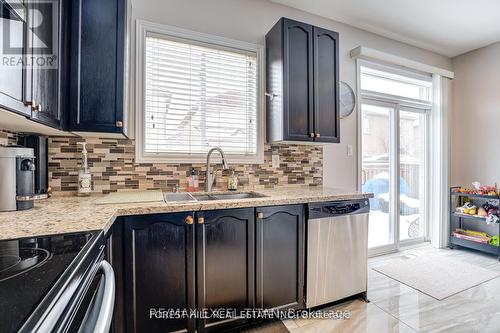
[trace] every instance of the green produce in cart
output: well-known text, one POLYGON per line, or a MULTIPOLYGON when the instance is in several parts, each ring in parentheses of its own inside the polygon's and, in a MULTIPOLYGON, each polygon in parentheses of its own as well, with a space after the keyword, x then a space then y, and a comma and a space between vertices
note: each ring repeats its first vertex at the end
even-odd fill
POLYGON ((493 236, 490 241, 490 244, 495 246, 499 246, 500 244, 500 237, 498 236, 493 236))

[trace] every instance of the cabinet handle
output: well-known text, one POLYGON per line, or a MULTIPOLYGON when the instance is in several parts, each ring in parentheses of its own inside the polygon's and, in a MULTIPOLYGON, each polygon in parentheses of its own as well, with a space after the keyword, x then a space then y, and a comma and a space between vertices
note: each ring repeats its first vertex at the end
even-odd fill
POLYGON ((122 128, 123 126, 123 122, 121 121, 116 121, 115 125, 117 126, 115 127, 122 128))
POLYGON ((194 220, 192 216, 187 216, 185 219, 185 223, 189 225, 193 224, 194 220))
POLYGON ((198 220, 198 224, 204 224, 205 222, 204 218, 203 217, 199 217, 198 220))
POLYGON ((315 137, 315 133, 313 132, 314 133, 310 133, 310 137, 313 138, 315 137))
POLYGON ((259 219, 263 219, 264 217, 264 213, 262 212, 258 212, 257 215, 258 220, 259 219))
POLYGON ((265 95, 267 97, 269 97, 270 101, 271 101, 275 100, 273 99, 279 95, 275 93, 274 93, 266 92, 265 95))
POLYGON ((320 136, 320 133, 316 133, 315 136, 317 138, 321 137, 320 136))

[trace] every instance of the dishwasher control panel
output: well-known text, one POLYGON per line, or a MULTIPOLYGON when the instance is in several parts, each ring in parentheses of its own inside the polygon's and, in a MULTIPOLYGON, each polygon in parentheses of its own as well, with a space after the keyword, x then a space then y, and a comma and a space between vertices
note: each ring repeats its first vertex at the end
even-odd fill
POLYGON ((309 218, 318 218, 332 216, 346 215, 368 213, 369 211, 369 199, 361 199, 359 200, 342 201, 332 202, 328 202, 313 204, 309 204, 309 218))

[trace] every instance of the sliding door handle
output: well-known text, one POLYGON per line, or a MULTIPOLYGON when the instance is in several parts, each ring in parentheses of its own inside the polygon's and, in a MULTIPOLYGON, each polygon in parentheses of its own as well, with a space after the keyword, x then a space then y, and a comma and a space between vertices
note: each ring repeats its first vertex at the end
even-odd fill
POLYGON ((266 92, 265 95, 267 97, 271 100, 269 101, 273 101, 275 97, 278 97, 278 94, 270 92, 266 92))

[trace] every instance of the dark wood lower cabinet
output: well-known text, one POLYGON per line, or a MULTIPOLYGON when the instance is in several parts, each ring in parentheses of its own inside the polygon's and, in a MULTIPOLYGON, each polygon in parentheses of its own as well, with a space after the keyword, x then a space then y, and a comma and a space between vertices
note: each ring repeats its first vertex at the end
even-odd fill
POLYGON ((305 251, 304 238, 305 229, 304 218, 304 205, 289 205, 287 206, 278 206, 257 208, 256 233, 256 295, 257 307, 267 309, 275 308, 284 309, 300 309, 304 307, 304 277, 305 273, 304 262, 305 251))
POLYGON ((112 333, 118 333, 125 332, 124 309, 124 275, 123 271, 124 267, 123 238, 123 218, 118 218, 113 225, 108 231, 106 235, 106 244, 105 259, 112 265, 115 276, 115 301, 113 313, 113 318, 110 331, 112 333))
POLYGON ((112 332, 171 332, 175 331, 200 332, 218 332, 246 322, 242 320, 215 318, 205 319, 185 318, 173 319, 157 318, 157 311, 181 310, 206 310, 209 315, 220 309, 242 310, 252 308, 268 308, 295 309, 303 307, 304 261, 304 209, 302 205, 276 207, 229 209, 193 213, 189 212, 125 217, 116 221, 108 238, 107 256, 114 268, 116 277, 116 299, 112 332))
POLYGON ((167 214, 125 218, 124 229, 125 287, 125 312, 126 332, 149 332, 194 331, 194 321, 186 318, 176 319, 157 318, 157 310, 195 309, 194 240, 194 234, 193 213, 183 213, 167 214))
MULTIPOLYGON (((199 309, 234 309, 238 311, 254 307, 254 208, 249 208, 224 210, 208 211, 197 214, 196 237, 197 251, 197 304, 199 309)), ((211 331, 218 331, 229 325, 235 324, 227 320, 208 319, 199 321, 197 326, 198 332, 211 331)))

